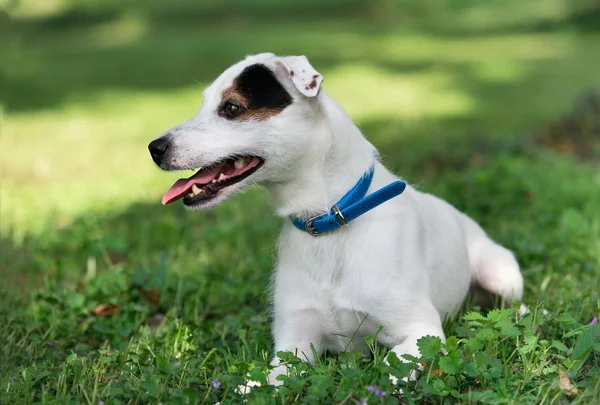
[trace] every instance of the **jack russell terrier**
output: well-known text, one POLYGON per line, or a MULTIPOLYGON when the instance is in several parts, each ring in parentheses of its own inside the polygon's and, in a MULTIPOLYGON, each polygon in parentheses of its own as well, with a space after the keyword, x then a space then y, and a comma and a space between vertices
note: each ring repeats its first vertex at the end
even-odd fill
MULTIPOLYGON (((199 169, 192 177, 178 180, 162 198, 163 205, 182 199, 184 205, 193 210, 212 208, 251 184, 262 184, 271 195, 277 214, 286 218, 278 243, 278 258, 273 277, 273 331, 275 351, 291 351, 311 362, 323 351, 368 350, 364 338, 383 327, 377 337, 380 344, 395 352, 400 360, 405 353, 419 358, 417 341, 426 334, 445 340, 441 322, 459 310, 472 284, 498 296, 506 302, 522 299, 523 280, 517 261, 510 251, 491 240, 476 222, 441 199, 419 191, 400 180, 383 165, 374 146, 368 141, 339 104, 321 88, 323 76, 313 68, 305 56, 279 57, 269 52, 248 57, 225 70, 204 92, 202 107, 192 119, 174 127, 150 143, 149 150, 154 161, 161 169, 169 171, 199 169)), ((278 375, 286 373, 286 366, 275 356, 268 383, 279 385, 278 375)))

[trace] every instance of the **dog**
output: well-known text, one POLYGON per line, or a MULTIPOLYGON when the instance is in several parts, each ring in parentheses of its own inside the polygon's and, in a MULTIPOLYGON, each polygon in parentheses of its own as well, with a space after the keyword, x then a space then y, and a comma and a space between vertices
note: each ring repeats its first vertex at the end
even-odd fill
MULTIPOLYGON (((322 88, 323 77, 304 56, 277 56, 269 52, 247 57, 225 70, 203 93, 204 98, 199 112, 188 121, 172 128, 149 144, 149 151, 155 163, 163 170, 198 170, 192 177, 178 180, 163 197, 162 204, 168 204, 181 199, 186 207, 193 210, 213 208, 247 186, 260 183, 270 193, 278 215, 286 218, 278 240, 278 256, 273 276, 273 332, 275 352, 291 351, 311 363, 324 351, 368 350, 364 338, 377 332, 377 340, 404 362, 403 355, 419 356, 417 341, 427 334, 445 340, 441 322, 459 311, 472 285, 500 297, 507 303, 522 299, 523 280, 518 263, 513 253, 490 239, 476 222, 443 200, 407 185, 384 166, 376 149, 366 139, 344 110, 322 88)), ((277 376, 286 373, 287 367, 275 355, 268 379, 269 384, 280 385, 277 376)))

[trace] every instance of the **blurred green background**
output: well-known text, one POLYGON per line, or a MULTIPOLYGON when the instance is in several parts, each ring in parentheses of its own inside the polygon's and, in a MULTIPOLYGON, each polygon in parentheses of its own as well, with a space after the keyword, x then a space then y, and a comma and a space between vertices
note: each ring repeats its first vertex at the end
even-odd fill
MULTIPOLYGON (((235 386, 252 360, 266 363, 271 345, 266 291, 273 262, 273 248, 282 219, 275 217, 265 192, 256 187, 209 212, 187 213, 180 204, 161 207, 159 198, 179 175, 158 171, 147 152, 147 144, 166 129, 193 116, 202 102, 201 91, 223 70, 246 55, 261 52, 306 56, 325 79, 323 86, 348 112, 381 153, 387 166, 419 188, 440 195, 478 220, 494 238, 517 253, 526 281, 525 302, 533 308, 538 303, 554 315, 544 326, 545 337, 572 347, 574 338, 599 312, 600 237, 600 0, 145 0, 0 0, 0 349, 0 385, 6 404, 21 398, 40 399, 40 391, 65 401, 88 392, 93 401, 99 386, 117 401, 151 403, 181 395, 189 386, 206 402, 211 379, 228 375, 235 386), (122 366, 143 348, 164 355, 170 371, 161 362, 126 371, 122 366), (90 363, 105 356, 114 360, 105 372, 120 378, 112 392, 90 363), (109 317, 95 316, 99 305, 110 305, 116 312, 109 317), (201 367, 185 363, 191 379, 180 370, 182 360, 194 358, 201 367), (152 392, 141 375, 157 378, 152 392), (78 371, 73 352, 82 356, 83 372, 78 371), (152 331, 163 319, 164 332, 152 331), (185 352, 178 337, 183 333, 187 347, 185 352)), ((503 360, 506 373, 516 377, 512 386, 506 376, 485 388, 520 403, 540 403, 542 395, 557 389, 557 366, 586 358, 547 357, 547 348, 540 344, 535 359, 516 356, 503 360)), ((600 394, 585 366, 576 383, 589 394, 579 396, 580 404, 600 394)), ((337 369, 335 387, 354 385, 349 369, 337 369)), ((367 361, 365 387, 374 375, 387 375, 367 361)), ((468 335, 461 322, 446 327, 446 334, 468 335)))

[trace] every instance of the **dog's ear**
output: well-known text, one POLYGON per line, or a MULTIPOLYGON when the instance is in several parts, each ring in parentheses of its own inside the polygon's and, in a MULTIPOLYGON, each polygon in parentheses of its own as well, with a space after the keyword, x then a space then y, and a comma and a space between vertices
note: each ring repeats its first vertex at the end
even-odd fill
POLYGON ((276 75, 282 80, 291 80, 295 87, 304 95, 308 97, 315 97, 318 93, 323 79, 322 75, 311 66, 306 56, 289 56, 280 58, 275 62, 276 68, 276 75))

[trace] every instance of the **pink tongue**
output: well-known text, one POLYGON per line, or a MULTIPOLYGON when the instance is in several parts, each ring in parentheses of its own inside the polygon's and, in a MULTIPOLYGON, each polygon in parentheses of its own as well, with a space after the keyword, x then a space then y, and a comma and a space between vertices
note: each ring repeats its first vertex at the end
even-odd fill
POLYGON ((218 166, 206 171, 202 170, 187 179, 178 179, 162 198, 162 204, 166 205, 183 197, 194 184, 203 185, 210 183, 219 173, 222 167, 218 166))

